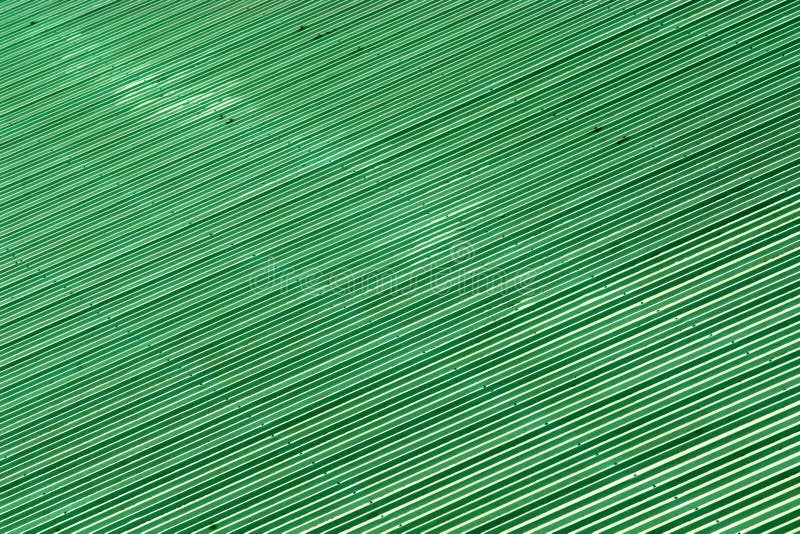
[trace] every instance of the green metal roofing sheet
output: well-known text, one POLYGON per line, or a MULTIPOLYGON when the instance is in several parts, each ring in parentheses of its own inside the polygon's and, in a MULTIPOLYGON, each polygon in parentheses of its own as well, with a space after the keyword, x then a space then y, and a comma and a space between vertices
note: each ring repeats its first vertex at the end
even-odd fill
POLYGON ((800 532, 799 198, 800 2, 793 0, 323 0, 3 0, 0 14, 0 532, 760 532, 800 532))

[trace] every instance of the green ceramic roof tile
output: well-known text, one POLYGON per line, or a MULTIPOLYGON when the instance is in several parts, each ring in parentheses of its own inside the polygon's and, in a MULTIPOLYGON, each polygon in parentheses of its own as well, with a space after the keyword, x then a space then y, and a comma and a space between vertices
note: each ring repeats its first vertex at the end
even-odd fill
POLYGON ((800 532, 800 377, 798 311, 800 287, 800 128, 800 2, 793 0, 222 0, 3 0, 0 11, 0 532, 9 532, 738 532, 800 532))

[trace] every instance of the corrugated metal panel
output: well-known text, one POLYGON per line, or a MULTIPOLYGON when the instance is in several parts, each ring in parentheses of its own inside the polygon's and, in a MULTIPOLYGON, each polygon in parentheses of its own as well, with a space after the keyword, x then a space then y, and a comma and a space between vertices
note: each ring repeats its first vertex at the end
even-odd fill
POLYGON ((798 135, 800 2, 762 0, 474 1, 101 1, 5 0, 0 19, 0 170, 0 532, 366 531, 450 532, 789 532, 798 530, 798 290, 798 135))

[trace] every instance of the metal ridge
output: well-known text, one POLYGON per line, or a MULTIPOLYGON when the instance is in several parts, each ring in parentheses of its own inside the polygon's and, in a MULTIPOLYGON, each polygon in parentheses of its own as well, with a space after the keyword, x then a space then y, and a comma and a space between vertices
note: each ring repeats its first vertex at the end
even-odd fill
POLYGON ((800 227, 799 124, 800 3, 789 0, 463 0, 272 1, 8 0, 0 5, 0 511, 0 532, 798 532, 800 227))

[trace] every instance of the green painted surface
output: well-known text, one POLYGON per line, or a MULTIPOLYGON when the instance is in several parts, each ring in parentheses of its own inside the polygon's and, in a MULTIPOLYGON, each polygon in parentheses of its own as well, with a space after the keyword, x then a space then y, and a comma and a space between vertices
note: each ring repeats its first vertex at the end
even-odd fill
POLYGON ((0 10, 0 532, 345 532, 791 532, 800 530, 798 305, 800 2, 759 0, 469 1, 106 1, 4 0, 0 10))

